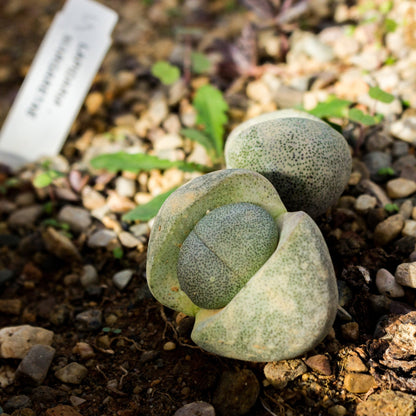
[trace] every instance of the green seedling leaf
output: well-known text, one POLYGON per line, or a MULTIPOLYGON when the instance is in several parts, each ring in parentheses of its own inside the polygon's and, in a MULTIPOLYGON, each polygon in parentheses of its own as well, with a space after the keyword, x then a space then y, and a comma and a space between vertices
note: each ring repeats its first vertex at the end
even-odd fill
POLYGON ((124 253, 122 247, 118 247, 120 246, 113 248, 113 254, 114 258, 118 259, 122 259, 124 255, 124 253))
POLYGON ((206 133, 212 141, 217 157, 221 158, 223 151, 223 144, 224 126, 228 120, 226 113, 228 106, 221 92, 216 88, 210 85, 203 85, 196 92, 193 104, 197 111, 197 123, 203 125, 206 133))
POLYGON ((384 22, 384 28, 386 33, 394 33, 398 26, 398 23, 394 20, 390 18, 386 18, 384 22))
POLYGON ((183 129, 179 132, 184 136, 187 137, 192 140, 202 145, 209 152, 215 152, 215 149, 213 143, 207 135, 200 131, 195 129, 189 128, 185 129, 183 129))
POLYGON ((173 65, 166 61, 159 61, 152 65, 151 71, 152 75, 159 79, 164 85, 170 85, 176 82, 180 77, 180 71, 178 67, 173 65))
POLYGON ((350 101, 341 99, 334 97, 330 97, 327 101, 318 103, 316 107, 308 112, 316 117, 323 118, 344 118, 348 116, 348 111, 349 107, 352 103, 350 101))
POLYGON ((348 118, 352 121, 359 123, 365 126, 372 126, 378 123, 378 118, 375 117, 367 114, 357 108, 353 108, 349 110, 348 114, 348 118))
POLYGON ((147 203, 142 205, 140 205, 135 208, 122 216, 122 221, 147 221, 155 217, 159 211, 159 210, 163 203, 167 198, 176 188, 174 188, 166 192, 157 196, 147 203))
POLYGON ((210 69, 211 65, 211 63, 209 59, 203 53, 197 52, 192 52, 191 57, 192 70, 197 74, 200 74, 206 72, 210 69))
POLYGON ((38 188, 42 188, 51 185, 55 179, 66 176, 62 173, 54 170, 49 170, 45 172, 42 172, 35 177, 33 181, 33 185, 38 188))
POLYGON ((386 167, 379 169, 377 173, 382 176, 394 176, 395 174, 395 170, 391 167, 386 167))
POLYGON ((374 99, 381 102, 386 103, 390 103, 393 101, 395 97, 391 94, 383 90, 376 86, 377 87, 371 87, 369 90, 369 96, 374 99))
POLYGON ((199 171, 206 172, 209 168, 197 164, 180 161, 172 161, 165 159, 161 159, 155 156, 143 153, 136 153, 132 154, 121 151, 119 152, 99 155, 90 161, 91 166, 96 169, 104 169, 110 172, 127 171, 137 173, 140 171, 149 171, 153 169, 158 169, 162 170, 174 167, 188 172, 193 171, 199 171))
POLYGON ((385 204, 384 208, 386 212, 391 213, 397 212, 399 211, 399 207, 396 203, 385 204))

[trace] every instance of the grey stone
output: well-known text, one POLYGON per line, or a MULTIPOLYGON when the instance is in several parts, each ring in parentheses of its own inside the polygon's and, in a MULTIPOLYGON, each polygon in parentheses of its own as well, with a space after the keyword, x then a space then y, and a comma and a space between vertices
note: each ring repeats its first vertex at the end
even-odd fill
POLYGON ((88 229, 92 222, 90 213, 86 210, 82 208, 70 205, 65 205, 60 211, 58 215, 58 219, 63 222, 68 224, 72 230, 79 233, 84 231, 88 229))
POLYGON ((52 346, 38 344, 33 346, 28 352, 18 366, 16 373, 16 377, 19 381, 31 384, 42 384, 46 376, 52 361, 55 354, 55 350, 52 346))
POLYGON ((33 404, 32 403, 29 397, 25 395, 20 395, 12 396, 9 400, 8 399, 4 405, 4 410, 12 412, 16 410, 24 408, 29 407, 33 404))
POLYGON ((76 315, 75 318, 76 324, 79 330, 92 331, 97 330, 101 328, 102 322, 102 314, 100 310, 93 309, 87 310, 76 315))
POLYGON ((55 377, 64 383, 75 384, 80 384, 85 377, 86 377, 88 373, 88 369, 84 366, 76 362, 73 362, 60 369, 55 372, 55 377))
POLYGON ((392 147, 392 155, 396 158, 398 158, 407 155, 409 151, 409 144, 405 142, 401 141, 394 141, 392 147))
POLYGON ((404 290, 397 282, 394 276, 386 269, 382 268, 377 271, 376 278, 376 284, 377 288, 381 294, 389 296, 393 298, 400 297, 404 296, 404 290))
POLYGON ((239 371, 224 371, 221 376, 219 383, 214 393, 212 402, 218 412, 223 416, 238 416, 247 414, 254 405, 257 400, 260 390, 259 382, 253 372, 247 368, 239 371))
POLYGON ((210 404, 206 402, 200 401, 189 403, 178 409, 174 414, 174 416, 215 416, 215 411, 214 407, 210 404))
POLYGON ((85 265, 84 265, 82 273, 80 277, 80 281, 83 287, 86 288, 93 285, 97 284, 99 281, 98 275, 96 270, 94 266, 89 264, 85 265))
POLYGON ((307 368, 303 361, 299 359, 295 359, 291 360, 285 360, 277 362, 268 362, 264 368, 264 373, 267 380, 271 385, 277 389, 283 389, 291 381, 295 379, 303 374, 307 372, 307 368))
POLYGON ((132 234, 126 231, 123 231, 119 233, 118 237, 121 243, 124 247, 131 248, 137 247, 140 243, 140 241, 132 234))
POLYGON ((116 273, 113 277, 113 282, 117 289, 122 290, 128 285, 133 275, 133 270, 127 269, 116 273))
POLYGON ((6 327, 0 330, 0 357, 5 358, 18 358, 22 359, 32 347, 37 344, 47 345, 51 345, 53 339, 54 333, 46 329, 39 327, 35 327, 28 325, 20 325, 22 326, 6 327))
POLYGON ((100 229, 92 234, 88 239, 88 243, 87 241, 88 246, 93 248, 98 247, 105 247, 112 241, 117 238, 117 236, 115 232, 111 230, 105 229, 100 229))
POLYGON ((41 205, 34 205, 22 208, 15 211, 10 215, 7 221, 8 225, 13 228, 24 227, 28 228, 32 227, 41 215, 42 215, 43 209, 41 205))
POLYGON ((379 174, 380 169, 390 167, 391 163, 391 157, 388 153, 379 151, 374 151, 366 154, 363 158, 363 160, 367 167, 370 173, 370 178, 374 181, 381 181, 385 178, 379 174))

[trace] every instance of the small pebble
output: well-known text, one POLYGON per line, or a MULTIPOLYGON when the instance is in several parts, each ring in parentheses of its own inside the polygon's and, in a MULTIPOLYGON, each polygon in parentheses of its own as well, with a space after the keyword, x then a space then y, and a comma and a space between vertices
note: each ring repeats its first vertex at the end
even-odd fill
POLYGON ((81 256, 78 250, 73 243, 69 238, 52 227, 48 227, 42 234, 42 238, 46 248, 50 253, 63 260, 72 261, 77 261, 81 260, 81 256))
POLYGON ((277 362, 271 362, 266 364, 264 368, 264 374, 267 380, 274 388, 278 389, 282 389, 291 381, 298 377, 307 372, 307 368, 303 361, 299 359, 295 359, 293 360, 285 360, 277 362))
POLYGON ((348 372, 364 372, 368 371, 367 367, 366 366, 358 356, 354 355, 349 355, 345 362, 345 370, 348 372))
POLYGON ((21 311, 22 307, 22 301, 19 299, 0 299, 0 313, 8 314, 13 315, 19 315, 21 311))
POLYGON ((404 219, 400 214, 396 214, 389 217, 383 221, 378 224, 377 225, 374 232, 374 240, 376 244, 380 246, 384 246, 395 239, 399 235, 402 230, 404 226, 404 219))
POLYGON ((118 237, 121 243, 124 247, 131 248, 138 247, 136 246, 140 245, 140 241, 132 234, 126 231, 123 231, 119 233, 118 237))
POLYGON ((82 202, 84 207, 88 210, 95 210, 104 206, 106 202, 106 200, 104 196, 100 193, 92 188, 88 186, 87 186, 83 188, 82 193, 82 202))
POLYGON ((121 176, 116 179, 115 184, 115 189, 118 195, 119 195, 123 197, 128 197, 130 198, 134 196, 136 191, 136 185, 134 180, 130 179, 121 176))
POLYGON ((416 288, 416 262, 411 262, 413 263, 403 263, 398 266, 395 273, 396 282, 401 285, 413 288, 416 288))
POLYGON ((78 233, 86 231, 92 222, 90 213, 86 210, 82 208, 70 205, 65 205, 60 211, 58 215, 58 219, 63 222, 68 224, 72 230, 78 233))
POLYGON ((167 351, 171 351, 175 349, 176 349, 176 344, 173 342, 171 341, 166 342, 163 346, 163 350, 167 351))
POLYGON ((96 231, 89 237, 87 242, 88 246, 92 248, 103 247, 107 247, 108 244, 117 238, 117 235, 114 231, 105 229, 101 229, 97 231, 96 231))
POLYGON ((89 359, 95 356, 95 353, 92 347, 88 343, 84 342, 78 342, 74 347, 72 350, 73 353, 79 355, 81 359, 89 359))
POLYGON ((21 395, 12 396, 4 405, 4 410, 11 412, 18 409, 21 409, 32 406, 32 403, 29 397, 25 395, 21 394, 21 395))
POLYGON ((386 269, 382 268, 377 271, 376 278, 376 285, 378 289, 381 294, 389 296, 393 298, 400 297, 404 296, 404 290, 397 282, 395 277, 386 269))
POLYGON ((348 323, 341 325, 341 330, 342 336, 346 339, 350 341, 357 341, 359 338, 359 326, 357 322, 348 322, 348 323))
POLYGON ((344 406, 340 405, 335 405, 328 408, 328 412, 329 416, 343 416, 347 415, 348 411, 347 410, 344 406))
POLYGON ((47 345, 51 345, 53 340, 54 334, 52 331, 39 327, 35 327, 28 325, 20 325, 22 326, 10 327, 6 327, 0 330, 0 357, 5 358, 15 358, 22 359, 34 345, 38 344, 47 345))
POLYGON ((102 311, 94 309, 90 309, 80 313, 75 316, 76 325, 79 330, 88 331, 94 331, 100 329, 102 325, 102 311))
POLYGON ((408 220, 405 220, 404 226, 402 230, 402 235, 407 236, 416 237, 416 221, 407 219, 408 220))
POLYGON ((407 220, 411 217, 413 209, 413 204, 411 200, 410 199, 406 199, 401 205, 399 210, 399 214, 402 215, 405 220, 407 220))
POLYGON ((117 192, 109 190, 108 193, 109 195, 106 202, 110 210, 115 213, 125 213, 128 211, 132 210, 136 206, 134 202, 130 199, 124 196, 119 195, 117 192))
POLYGON ((363 212, 376 207, 377 203, 377 199, 373 196, 366 194, 362 194, 356 199, 354 207, 357 211, 362 212, 363 212))
POLYGON ((15 379, 15 369, 7 365, 4 365, 0 366, 0 388, 4 389, 5 388, 10 385, 14 383, 15 379))
POLYGON ((315 355, 308 358, 305 362, 307 366, 318 373, 326 376, 330 376, 332 373, 330 362, 327 356, 323 354, 318 354, 320 355, 315 355))
POLYGON ((212 403, 216 410, 218 410, 221 415, 234 416, 246 415, 254 405, 257 400, 260 390, 260 386, 256 377, 252 371, 248 369, 243 369, 239 371, 224 371, 222 374, 217 387, 213 394, 212 403))
POLYGON ((102 106, 104 102, 104 95, 100 92, 96 91, 89 93, 85 100, 85 106, 89 114, 92 115, 96 114, 98 111, 102 106))
POLYGON ((416 405, 416 399, 414 395, 398 391, 388 390, 384 390, 371 395, 364 401, 360 401, 357 406, 355 416, 373 416, 377 415, 394 416, 413 416, 416 405))
POLYGON ((64 383, 75 384, 80 384, 85 377, 86 377, 88 373, 88 369, 84 366, 76 362, 73 362, 60 369, 55 372, 55 377, 64 383))
POLYGON ((18 209, 12 213, 9 217, 7 221, 8 225, 12 228, 16 228, 21 227, 28 228, 33 227, 35 223, 39 218, 42 214, 43 210, 42 206, 38 205, 31 206, 18 209))
POLYGON ((124 289, 129 283, 133 275, 133 270, 128 269, 120 271, 115 274, 114 273, 113 280, 112 278, 114 284, 120 291, 124 289))
POLYGON ((368 374, 358 373, 346 373, 344 380, 344 388, 349 392, 358 394, 361 393, 365 393, 372 388, 377 386, 374 377, 368 374))
POLYGON ((416 192, 416 182, 408 179, 402 178, 396 178, 388 181, 386 187, 388 196, 394 199, 407 197, 416 192))
POLYGON ((81 285, 85 288, 95 285, 99 283, 98 273, 93 265, 88 264, 83 266, 83 269, 80 278, 81 285))
POLYGON ((82 414, 80 413, 74 408, 70 406, 61 404, 57 406, 52 408, 47 409, 45 413, 45 416, 82 416, 82 414))
POLYGON ((33 346, 24 357, 20 363, 16 371, 16 377, 19 381, 31 384, 40 384, 44 381, 55 354, 55 349, 50 346, 38 344, 33 346))
POLYGON ((189 403, 180 408, 175 412, 173 416, 215 416, 215 411, 214 407, 210 404, 206 402, 200 401, 189 403))

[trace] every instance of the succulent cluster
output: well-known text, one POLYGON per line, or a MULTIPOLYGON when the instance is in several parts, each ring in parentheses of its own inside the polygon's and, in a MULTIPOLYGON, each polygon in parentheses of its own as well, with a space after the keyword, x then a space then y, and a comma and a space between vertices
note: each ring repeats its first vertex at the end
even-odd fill
POLYGON ((155 220, 149 242, 147 270, 148 284, 155 298, 168 307, 195 317, 195 323, 191 337, 200 347, 217 354, 247 361, 268 361, 292 358, 305 352, 317 345, 327 334, 335 318, 338 297, 335 276, 329 252, 320 230, 308 214, 317 215, 325 211, 339 197, 347 182, 351 167, 351 159, 348 147, 343 137, 315 117, 292 111, 282 111, 248 121, 236 129, 227 140, 226 151, 227 169, 206 174, 187 183, 174 192, 165 202, 155 220), (290 207, 294 212, 287 212, 285 205, 290 207))

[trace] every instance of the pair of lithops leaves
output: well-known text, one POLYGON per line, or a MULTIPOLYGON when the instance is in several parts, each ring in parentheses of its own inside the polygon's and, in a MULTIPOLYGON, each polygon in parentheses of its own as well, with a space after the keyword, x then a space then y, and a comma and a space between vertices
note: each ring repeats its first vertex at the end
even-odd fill
POLYGON ((324 238, 311 216, 316 216, 327 210, 339 197, 347 183, 351 168, 350 152, 344 138, 324 122, 307 114, 290 110, 271 113, 246 122, 233 131, 227 141, 225 152, 227 169, 210 173, 192 180, 176 190, 165 202, 155 220, 150 237, 148 250, 147 277, 151 293, 166 306, 196 318, 191 337, 194 342, 206 350, 223 356, 250 361, 273 361, 295 357, 313 348, 326 336, 334 321, 338 302, 337 287, 333 266, 324 238), (288 212, 285 205, 294 211, 288 212))

